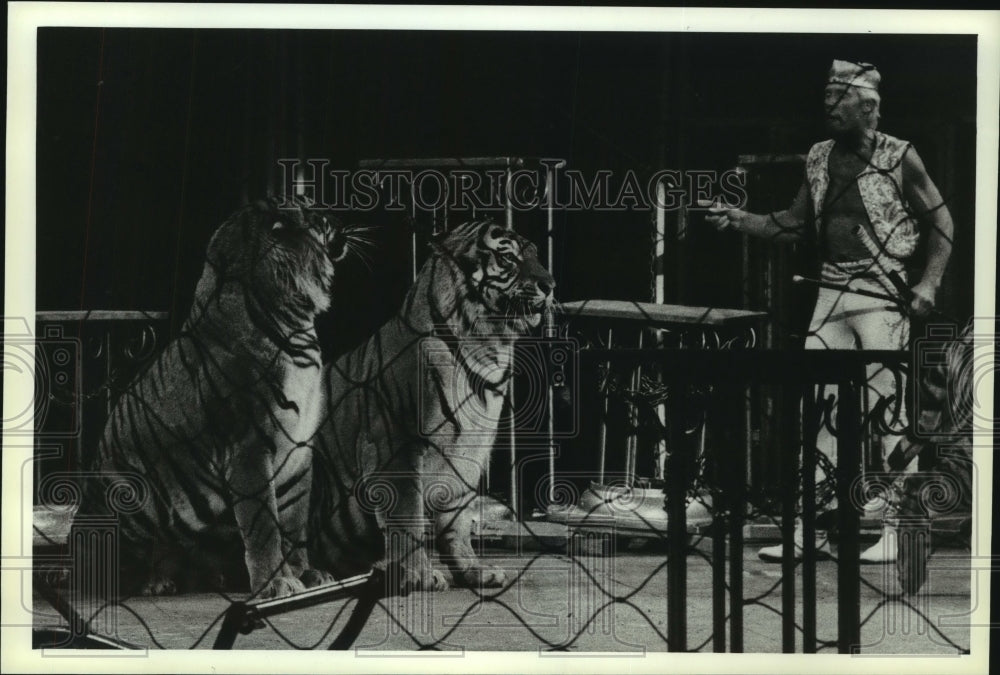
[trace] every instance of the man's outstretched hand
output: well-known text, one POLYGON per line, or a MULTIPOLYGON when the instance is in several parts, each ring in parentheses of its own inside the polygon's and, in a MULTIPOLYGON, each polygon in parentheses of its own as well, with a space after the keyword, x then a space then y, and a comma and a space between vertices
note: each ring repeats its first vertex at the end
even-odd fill
POLYGON ((730 208, 720 205, 718 201, 712 201, 698 200, 698 206, 708 209, 708 213, 705 218, 706 222, 715 227, 717 231, 723 231, 731 228, 737 231, 741 231, 741 225, 743 225, 750 214, 737 208, 730 208))

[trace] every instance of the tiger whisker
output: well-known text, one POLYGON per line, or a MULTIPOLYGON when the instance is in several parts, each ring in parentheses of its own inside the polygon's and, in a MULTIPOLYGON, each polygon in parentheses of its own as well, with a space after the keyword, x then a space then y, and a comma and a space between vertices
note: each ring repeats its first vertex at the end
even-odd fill
POLYGON ((362 262, 363 265, 367 268, 370 273, 374 273, 373 264, 373 260, 369 254, 354 243, 350 241, 346 243, 346 247, 349 252, 362 262))
POLYGON ((374 237, 366 230, 361 230, 347 229, 345 231, 345 235, 353 239, 370 241, 374 241, 374 237))
POLYGON ((375 238, 370 230, 358 230, 349 228, 344 231, 345 237, 358 241, 361 241, 373 243, 375 242, 375 238))
POLYGON ((371 251, 375 248, 374 245, 368 246, 362 244, 352 243, 352 244, 359 255, 363 256, 368 259, 372 261, 372 255, 371 251))
POLYGON ((352 234, 367 235, 378 230, 382 230, 380 226, 370 225, 353 224, 349 225, 343 225, 340 230, 346 234, 352 234))
POLYGON ((347 242, 346 246, 357 255, 371 259, 371 252, 376 247, 368 245, 360 244, 356 242, 347 242))
POLYGON ((374 247, 376 243, 374 238, 364 236, 360 236, 354 233, 344 233, 345 240, 362 245, 370 247, 374 247))
POLYGON ((368 249, 373 247, 367 246, 362 242, 351 239, 347 239, 345 242, 345 246, 357 254, 366 256, 369 255, 368 249))

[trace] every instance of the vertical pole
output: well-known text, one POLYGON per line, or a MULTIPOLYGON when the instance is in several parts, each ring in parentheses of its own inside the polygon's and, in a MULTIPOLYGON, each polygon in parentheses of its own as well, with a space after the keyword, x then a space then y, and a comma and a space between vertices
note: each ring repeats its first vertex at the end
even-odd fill
MULTIPOLYGON (((752 309, 754 289, 751 272, 751 258, 750 254, 751 238, 743 233, 740 237, 742 279, 742 309, 752 309)), ((746 444, 745 465, 744 470, 747 481, 754 481, 752 469, 753 458, 752 445, 752 430, 753 426, 751 400, 752 392, 751 386, 747 385, 746 389, 745 418, 745 440, 746 444)))
MULTIPOLYGON (((874 471, 883 471, 883 466, 881 448, 881 444, 873 444, 873 434, 876 426, 874 425, 864 427, 860 440, 861 444, 861 461, 860 465, 863 476, 869 475, 869 467, 875 467, 874 471)), ((862 412, 871 410, 869 399, 869 391, 867 386, 864 386, 861 391, 861 398, 860 403, 862 412)))
MULTIPOLYGON (((442 208, 443 224, 442 229, 445 234, 449 231, 449 211, 448 200, 447 196, 442 200, 444 202, 442 208)), ((447 182, 446 184, 444 195, 449 195, 447 182)))
MULTIPOLYGON (((548 464, 549 481, 548 490, 548 498, 550 504, 554 503, 555 495, 555 468, 554 397, 553 386, 551 379, 546 389, 547 397, 547 416, 548 464)), ((555 279, 554 264, 554 185, 552 172, 547 167, 546 172, 547 219, 547 268, 550 275, 555 279)), ((550 310, 546 317, 546 339, 553 339, 557 337, 557 331, 553 314, 550 310)))
POLYGON ((659 303, 665 302, 665 283, 663 259, 665 252, 666 218, 665 204, 666 192, 662 178, 656 185, 655 223, 654 266, 654 302, 659 303))
POLYGON ((510 197, 510 193, 512 186, 512 177, 511 162, 509 158, 507 161, 505 188, 505 211, 506 225, 507 229, 513 229, 513 205, 510 197))
MULTIPOLYGON (((749 454, 749 417, 744 417, 745 423, 743 431, 747 440, 742 446, 744 457, 737 457, 737 461, 733 463, 731 472, 727 470, 729 503, 729 538, 730 554, 729 558, 730 612, 730 651, 736 653, 743 652, 743 564, 744 560, 743 529, 746 504, 746 491, 747 469, 746 458, 749 454)), ((748 409, 748 402, 744 400, 744 410, 748 409)), ((749 392, 749 388, 743 388, 745 394, 749 392)))
MULTIPOLYGON (((664 267, 666 224, 666 189, 664 183, 665 179, 661 179, 656 186, 655 222, 654 271, 654 302, 658 304, 665 304, 665 282, 664 267)), ((657 439, 655 454, 654 478, 664 480, 664 467, 667 449, 665 438, 657 439)), ((657 414, 661 424, 666 425, 666 403, 657 406, 657 414)), ((663 342, 661 330, 656 330, 657 342, 657 347, 661 349, 663 342)), ((662 370, 660 376, 662 378, 662 370)))
POLYGON ((802 495, 804 547, 802 569, 803 640, 803 653, 816 653, 816 562, 815 539, 816 496, 815 474, 816 468, 816 440, 818 432, 818 421, 816 400, 817 388, 810 383, 802 387, 802 495))
MULTIPOLYGON (((68 468, 79 470, 88 468, 86 449, 95 449, 100 441, 103 429, 101 424, 89 423, 89 420, 108 420, 114 404, 114 386, 104 386, 100 395, 92 398, 83 395, 83 383, 101 382, 110 384, 114 366, 111 361, 114 343, 111 335, 117 322, 103 322, 84 319, 75 324, 76 331, 70 331, 70 323, 55 324, 38 321, 37 325, 42 335, 58 339, 68 332, 72 337, 78 337, 83 348, 77 356, 77 361, 69 365, 76 371, 68 391, 71 413, 78 424, 79 434, 68 444, 68 468), (99 353, 93 353, 87 346, 93 341, 100 341, 99 353)), ((48 463, 36 464, 36 471, 47 472, 48 463)), ((36 433, 44 433, 45 429, 39 429, 36 433)), ((36 371, 35 378, 43 374, 36 371)), ((36 418, 34 423, 38 424, 40 420, 36 418)), ((37 351, 42 345, 36 345, 37 351)), ((39 457, 37 449, 35 456, 39 457)))
MULTIPOLYGON (((725 519, 719 514, 725 505, 713 502, 714 511, 712 526, 712 581, 713 651, 718 653, 725 652, 726 646, 726 534, 725 519)), ((718 430, 718 441, 715 451, 706 458, 710 463, 710 474, 714 488, 723 487, 725 472, 722 467, 719 454, 737 446, 736 442, 735 426, 730 423, 739 409, 732 404, 738 402, 738 398, 734 400, 732 386, 720 385, 713 393, 703 421, 703 429, 708 426, 710 419, 718 430)))
MULTIPOLYGON (((109 321, 104 329, 103 343, 105 364, 104 383, 111 383, 114 372, 112 360, 113 351, 112 353, 113 341, 112 334, 114 323, 109 321)), ((108 387, 103 397, 105 405, 105 420, 110 419, 113 408, 113 395, 110 387, 108 387)))
POLYGON ((511 507, 515 519, 520 519, 520 514, 519 489, 517 471, 516 440, 516 426, 514 402, 515 398, 514 384, 511 382, 509 393, 510 426, 509 431, 509 465, 510 499, 511 507))
POLYGON ((411 208, 411 224, 412 228, 411 239, 411 281, 415 283, 418 273, 418 263, 417 254, 418 250, 417 233, 417 218, 415 194, 415 188, 411 180, 410 186, 411 208))
POLYGON ((783 456, 781 463, 781 479, 785 488, 782 499, 782 640, 782 653, 795 653, 795 581, 796 561, 794 536, 796 512, 796 486, 798 481, 799 447, 796 419, 797 398, 792 387, 786 386, 780 390, 782 429, 780 436, 783 456))
POLYGON ((858 475, 860 466, 861 426, 860 394, 859 389, 866 382, 864 365, 860 365, 853 375, 853 381, 843 381, 839 383, 837 422, 838 426, 837 453, 837 491, 840 538, 838 550, 838 652, 850 655, 860 643, 860 571, 859 512, 851 500, 851 487, 858 475))
MULTIPOLYGON (((307 126, 305 115, 305 101, 304 60, 302 56, 302 45, 300 41, 294 41, 294 51, 292 56, 291 71, 295 73, 295 90, 294 94, 295 108, 295 129, 296 157, 300 166, 305 163, 306 159, 304 130, 307 126)), ((320 207, 323 200, 320 193, 317 197, 316 202, 320 207)), ((320 174, 313 177, 318 181, 324 180, 320 174)), ((301 191, 304 195, 304 185, 301 191)))
MULTIPOLYGON (((630 427, 626 450, 626 472, 625 481, 628 486, 634 486, 637 472, 638 434, 638 425, 639 419, 638 404, 629 404, 629 415, 630 427)), ((637 365, 632 373, 631 384, 633 391, 639 391, 641 384, 641 366, 637 365)), ((638 349, 643 348, 643 331, 640 327, 638 338, 638 349)))
MULTIPOLYGON (((598 471, 599 472, 598 479, 599 484, 603 485, 605 481, 606 449, 607 447, 607 419, 609 411, 609 397, 606 393, 603 398, 603 415, 600 421, 598 471)), ((608 328, 607 348, 612 349, 613 333, 613 328, 608 328)), ((609 378, 612 364, 609 360, 607 363, 609 378)))
POLYGON ((671 452, 668 462, 667 469, 668 553, 667 588, 668 650, 672 652, 687 651, 686 602, 687 598, 686 569, 687 530, 686 525, 686 494, 688 452, 684 444, 684 431, 687 405, 685 381, 672 380, 671 392, 675 392, 673 404, 670 411, 669 436, 671 452))
MULTIPOLYGON (((510 411, 509 432, 509 462, 511 502, 515 518, 519 518, 519 494, 517 476, 516 433, 515 405, 516 395, 516 381, 513 377, 509 387, 509 407, 510 411)), ((506 174, 505 204, 506 220, 506 226, 508 230, 513 230, 513 209, 510 196, 512 173, 510 166, 510 162, 508 158, 506 174)), ((512 346, 512 357, 516 359, 516 346, 512 346)))

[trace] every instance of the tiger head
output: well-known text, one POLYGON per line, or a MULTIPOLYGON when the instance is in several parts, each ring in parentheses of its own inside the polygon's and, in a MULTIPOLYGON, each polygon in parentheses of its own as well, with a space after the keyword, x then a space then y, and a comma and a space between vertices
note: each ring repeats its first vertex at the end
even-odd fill
MULTIPOLYGON (((531 241, 511 230, 488 220, 464 223, 449 233, 436 246, 437 258, 449 264, 458 279, 449 279, 446 283, 455 283, 459 290, 453 291, 457 305, 453 309, 461 312, 464 326, 477 328, 477 332, 501 333, 510 336, 525 335, 541 323, 544 315, 551 311, 555 281, 546 268, 539 262, 537 248, 531 241)), ((439 286, 435 295, 440 298, 444 289, 439 286)), ((442 275, 438 275, 438 284, 445 283, 442 275)))
POLYGON ((281 307, 303 317, 313 317, 329 308, 336 264, 344 258, 351 247, 351 230, 334 219, 332 215, 313 208, 300 200, 282 204, 272 198, 245 205, 217 229, 208 247, 206 274, 210 268, 217 283, 236 282, 247 297, 263 307, 281 307))

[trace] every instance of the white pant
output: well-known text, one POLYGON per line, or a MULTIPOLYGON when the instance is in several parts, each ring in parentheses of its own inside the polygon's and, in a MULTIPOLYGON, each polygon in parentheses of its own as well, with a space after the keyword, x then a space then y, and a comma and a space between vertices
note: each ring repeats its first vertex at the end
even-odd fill
MULTIPOLYGON (((909 334, 909 319, 899 306, 887 301, 837 290, 820 288, 805 345, 805 349, 904 350, 908 348, 909 334)), ((898 440, 906 424, 906 414, 904 402, 905 381, 890 369, 878 364, 868 366, 866 390, 862 399, 866 418, 880 401, 888 401, 880 420, 873 420, 864 427, 864 432, 874 431, 879 438, 879 447, 883 464, 898 440), (879 433, 882 423, 890 429, 889 433, 879 433)), ((822 279, 826 281, 891 296, 898 295, 891 283, 875 269, 872 260, 845 263, 823 263, 822 279)), ((836 440, 827 425, 836 424, 835 407, 830 418, 821 422, 817 439, 817 448, 829 460, 831 468, 837 466, 836 440)), ((832 486, 819 461, 817 467, 817 486, 832 486)), ((819 402, 832 394, 836 396, 836 386, 820 385, 818 395, 819 402)), ((816 494, 823 503, 829 501, 832 495, 823 496, 821 488, 816 494)))

